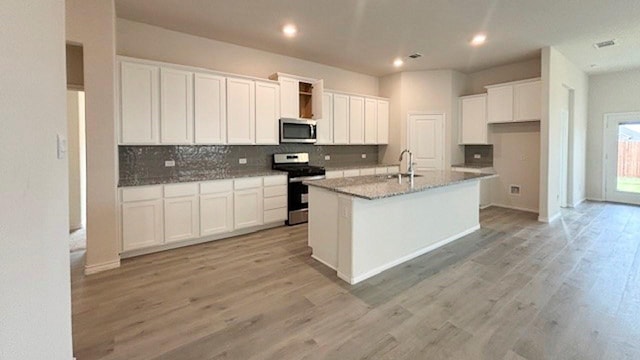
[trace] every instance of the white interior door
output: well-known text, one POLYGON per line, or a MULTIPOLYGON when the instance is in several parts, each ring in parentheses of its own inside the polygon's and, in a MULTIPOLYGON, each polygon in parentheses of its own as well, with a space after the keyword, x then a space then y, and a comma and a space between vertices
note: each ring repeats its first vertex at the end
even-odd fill
POLYGON ((409 150, 414 154, 415 171, 428 170, 442 170, 444 167, 444 114, 409 114, 408 119, 408 133, 407 137, 409 150))
POLYGON ((640 204, 640 113, 626 113, 622 114, 611 114, 605 115, 605 197, 607 201, 635 204, 640 204))

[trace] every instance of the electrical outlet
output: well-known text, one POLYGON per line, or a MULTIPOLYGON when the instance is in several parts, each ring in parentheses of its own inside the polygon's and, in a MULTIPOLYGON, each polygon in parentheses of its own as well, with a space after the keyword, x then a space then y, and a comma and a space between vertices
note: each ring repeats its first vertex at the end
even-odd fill
POLYGON ((328 161, 329 159, 330 161, 331 157, 330 155, 325 155, 324 158, 324 160, 328 161))
POLYGON ((481 154, 474 154, 474 159, 481 159, 481 154))
POLYGON ((247 164, 247 159, 245 158, 239 158, 239 164, 247 164))
POLYGON ((361 158, 364 159, 366 159, 367 155, 365 154, 361 154, 361 158))
POLYGON ((175 161, 173 160, 166 160, 164 164, 165 164, 165 167, 174 167, 175 165, 175 161))

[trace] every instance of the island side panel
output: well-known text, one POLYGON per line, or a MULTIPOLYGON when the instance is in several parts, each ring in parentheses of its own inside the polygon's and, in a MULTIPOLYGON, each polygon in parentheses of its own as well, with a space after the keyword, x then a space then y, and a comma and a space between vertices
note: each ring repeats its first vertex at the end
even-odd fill
POLYGON ((351 199, 350 227, 349 233, 339 234, 340 241, 349 243, 339 243, 339 251, 350 249, 351 262, 348 267, 339 262, 338 271, 342 278, 353 284, 361 281, 392 267, 416 257, 479 229, 479 181, 463 183, 411 194, 377 200, 351 199))
POLYGON ((338 264, 338 194, 334 192, 328 191, 317 187, 309 186, 309 207, 308 230, 308 244, 312 249, 312 257, 317 260, 335 270, 338 264))

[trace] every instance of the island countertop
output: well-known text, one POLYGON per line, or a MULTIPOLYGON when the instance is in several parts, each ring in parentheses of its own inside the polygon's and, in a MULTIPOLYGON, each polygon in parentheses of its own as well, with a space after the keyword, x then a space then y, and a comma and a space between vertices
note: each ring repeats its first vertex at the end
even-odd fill
POLYGON ((402 181, 400 184, 397 176, 388 174, 319 180, 309 181, 304 182, 305 185, 317 187, 344 194, 369 200, 380 199, 412 193, 424 191, 431 189, 453 185, 469 181, 475 181, 486 178, 497 177, 493 174, 481 174, 464 172, 444 171, 423 171, 415 173, 413 184, 411 184, 409 177, 402 177, 402 181))

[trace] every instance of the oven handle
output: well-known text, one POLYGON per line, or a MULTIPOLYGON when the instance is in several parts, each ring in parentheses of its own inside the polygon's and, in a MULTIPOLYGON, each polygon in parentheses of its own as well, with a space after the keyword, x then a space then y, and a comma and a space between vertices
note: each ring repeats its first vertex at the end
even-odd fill
POLYGON ((316 180, 320 180, 325 179, 325 175, 318 175, 316 176, 309 176, 297 177, 289 179, 289 183, 297 183, 305 181, 316 180))

